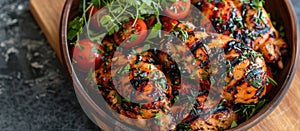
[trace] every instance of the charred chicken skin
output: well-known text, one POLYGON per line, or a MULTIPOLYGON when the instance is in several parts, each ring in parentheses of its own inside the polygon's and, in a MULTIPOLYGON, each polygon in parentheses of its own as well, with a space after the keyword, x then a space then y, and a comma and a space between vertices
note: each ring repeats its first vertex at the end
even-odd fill
MULTIPOLYGON (((223 97, 227 100, 232 101, 238 103, 243 103, 248 104, 254 102, 254 103, 258 102, 261 97, 265 95, 266 91, 267 79, 267 67, 264 60, 263 55, 259 53, 246 46, 243 42, 234 39, 224 35, 216 34, 209 34, 202 32, 195 32, 192 36, 191 34, 189 38, 185 44, 190 48, 193 53, 195 57, 201 68, 197 71, 197 75, 201 78, 201 81, 205 81, 205 79, 214 76, 214 80, 218 82, 224 82, 226 83, 216 84, 223 87, 215 87, 212 85, 203 85, 203 87, 218 88, 216 89, 220 88, 223 93, 223 97), (217 56, 213 56, 219 52, 221 53, 217 56), (220 78, 225 78, 224 81, 220 78), (209 74, 212 76, 205 76, 209 74), (210 60, 210 63, 206 62, 210 60), (206 67, 202 65, 206 64, 206 67), (213 68, 217 65, 217 68, 213 68)), ((207 83, 213 79, 206 79, 207 82, 200 82, 203 83, 207 83)))
POLYGON ((193 0, 192 2, 203 14, 206 18, 210 20, 216 32, 219 33, 230 36, 233 38, 238 39, 242 41, 248 45, 248 46, 256 51, 260 51, 263 55, 267 63, 273 63, 277 62, 279 68, 283 68, 281 58, 282 54, 281 51, 286 49, 287 45, 283 39, 279 35, 278 31, 275 29, 269 16, 265 9, 262 7, 257 7, 249 2, 244 2, 240 0, 224 0, 226 1, 214 0, 210 1, 206 0, 193 0))

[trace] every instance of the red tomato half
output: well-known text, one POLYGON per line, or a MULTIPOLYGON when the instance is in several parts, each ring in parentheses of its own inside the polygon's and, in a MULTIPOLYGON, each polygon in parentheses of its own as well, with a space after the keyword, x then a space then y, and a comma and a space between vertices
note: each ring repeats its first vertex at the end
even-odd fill
POLYGON ((103 51, 103 49, 97 44, 87 39, 82 39, 84 40, 80 40, 73 48, 73 54, 72 54, 75 65, 77 70, 84 72, 88 72, 91 68, 94 69, 98 67, 100 63, 101 57, 101 55, 99 51, 103 51))
POLYGON ((164 31, 169 32, 177 25, 178 25, 178 21, 174 19, 164 16, 162 16, 161 18, 160 16, 161 23, 162 21, 163 29, 164 31))
POLYGON ((147 26, 146 24, 143 20, 139 19, 138 18, 134 26, 132 26, 134 22, 134 19, 131 19, 130 21, 123 24, 123 26, 119 31, 114 33, 114 39, 116 43, 121 44, 122 42, 122 46, 127 48, 132 47, 138 44, 143 41, 146 37, 147 33, 147 26), (137 37, 133 39, 133 36, 137 37))
POLYGON ((108 12, 104 9, 101 8, 103 7, 97 8, 97 7, 93 5, 94 6, 91 6, 87 12, 87 17, 90 17, 90 24, 91 24, 93 28, 98 29, 100 29, 101 26, 99 24, 100 19, 101 21, 102 16, 103 16, 108 12))
POLYGON ((88 16, 92 15, 90 16, 94 16, 97 12, 99 10, 96 6, 92 5, 94 6, 91 6, 88 10, 86 15, 88 16))
POLYGON ((164 11, 165 11, 166 15, 174 19, 182 19, 186 17, 190 12, 191 5, 191 1, 189 0, 180 0, 175 2, 171 4, 170 4, 166 7, 164 11))

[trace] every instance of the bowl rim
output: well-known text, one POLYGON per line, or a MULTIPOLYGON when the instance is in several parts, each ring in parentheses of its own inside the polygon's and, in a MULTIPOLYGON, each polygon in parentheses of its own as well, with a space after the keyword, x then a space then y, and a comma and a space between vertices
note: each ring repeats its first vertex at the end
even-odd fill
MULTIPOLYGON (((60 41, 59 46, 65 68, 68 72, 71 78, 77 78, 72 80, 74 89, 77 97, 83 109, 82 100, 88 103, 88 106, 91 106, 92 112, 103 116, 104 121, 106 125, 101 124, 107 128, 129 129, 131 129, 120 122, 116 121, 105 112, 92 100, 83 87, 79 80, 76 76, 74 69, 71 65, 71 59, 69 55, 68 43, 66 37, 67 39, 67 26, 71 7, 74 0, 67 0, 62 13, 63 13, 61 20, 60 31, 60 41), (106 126, 108 125, 113 125, 112 127, 106 126), (116 127, 116 125, 119 126, 120 127, 116 127)), ((283 0, 286 5, 288 13, 291 17, 291 26, 296 28, 292 33, 292 40, 297 48, 290 48, 295 55, 292 55, 291 60, 291 65, 288 70, 287 77, 282 85, 285 88, 281 88, 271 101, 268 102, 259 112, 265 111, 262 113, 257 113, 248 120, 247 119, 248 123, 244 122, 236 127, 235 128, 227 129, 229 131, 236 130, 243 131, 248 129, 254 126, 268 116, 279 104, 287 93, 294 78, 298 65, 299 55, 298 57, 299 51, 299 45, 300 33, 297 16, 290 0, 283 0)), ((96 117, 88 115, 90 113, 86 113, 91 120, 96 124, 99 124, 92 119, 96 117)))

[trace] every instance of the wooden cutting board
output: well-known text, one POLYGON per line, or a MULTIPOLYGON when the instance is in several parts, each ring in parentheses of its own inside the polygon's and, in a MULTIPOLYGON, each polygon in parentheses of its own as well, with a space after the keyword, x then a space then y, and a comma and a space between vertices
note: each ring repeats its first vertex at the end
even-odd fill
MULTIPOLYGON (((274 131, 280 130, 293 131, 300 130, 300 67, 299 65, 296 74, 289 90, 279 105, 275 109, 272 113, 271 113, 262 121, 255 126, 250 129, 250 131, 260 130, 267 131, 267 130, 274 131)), ((62 60, 60 51, 59 46, 54 46, 59 44, 60 40, 59 38, 60 34, 60 22, 63 9, 66 0, 30 0, 30 9, 32 13, 48 40, 50 44, 56 52, 60 60, 62 60)))

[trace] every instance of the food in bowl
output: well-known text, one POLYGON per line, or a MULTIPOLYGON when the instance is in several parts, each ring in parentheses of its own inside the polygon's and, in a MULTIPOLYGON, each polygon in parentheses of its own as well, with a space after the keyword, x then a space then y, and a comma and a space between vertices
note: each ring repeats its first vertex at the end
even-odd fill
POLYGON ((264 98, 276 84, 273 78, 272 70, 283 68, 282 58, 288 46, 282 38, 283 34, 276 30, 269 16, 262 6, 264 1, 256 0, 222 0, 202 0, 162 1, 161 5, 154 0, 152 1, 92 1, 88 3, 84 0, 82 6, 83 14, 69 23, 68 37, 73 58, 74 66, 79 72, 87 72, 86 78, 87 85, 96 87, 111 109, 121 115, 120 121, 142 128, 149 127, 153 129, 188 130, 222 130, 232 128, 248 119, 256 113, 268 100, 264 98), (128 7, 137 7, 135 13, 125 12, 128 7), (153 122, 147 122, 150 118, 153 122), (131 16, 121 18, 126 15, 131 16))

